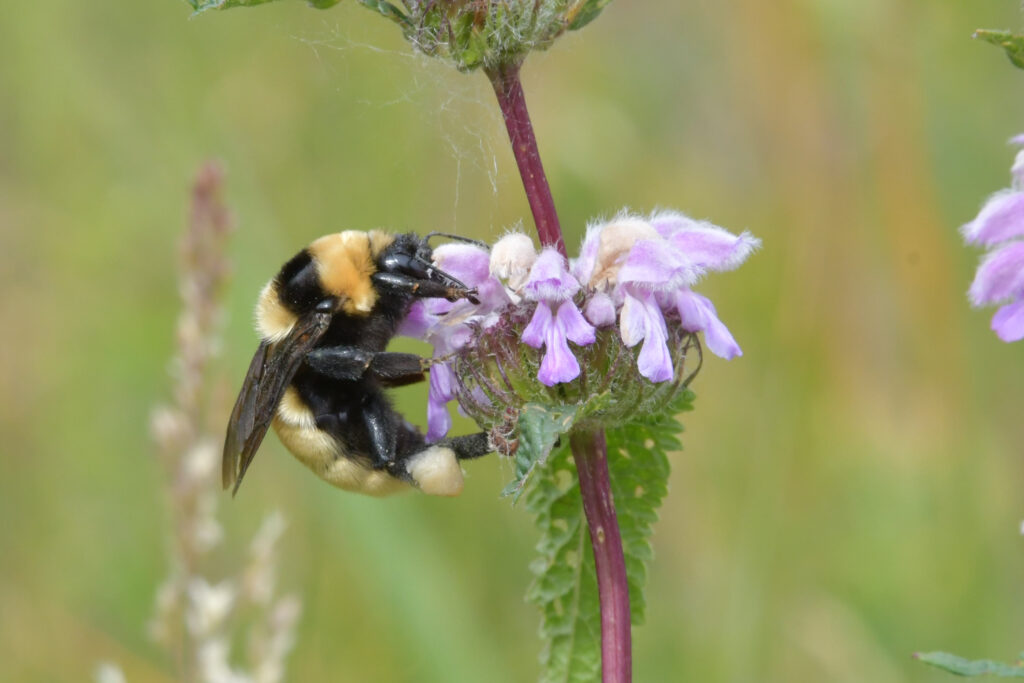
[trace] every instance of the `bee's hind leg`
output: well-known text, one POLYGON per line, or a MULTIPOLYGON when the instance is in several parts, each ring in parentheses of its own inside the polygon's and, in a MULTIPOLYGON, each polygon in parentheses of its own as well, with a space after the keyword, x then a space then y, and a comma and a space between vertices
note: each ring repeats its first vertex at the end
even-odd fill
POLYGON ((367 454, 371 460, 372 466, 376 469, 385 469, 394 474, 399 465, 398 460, 400 428, 404 426, 404 421, 381 393, 371 393, 365 396, 359 410, 365 427, 368 444, 367 454))
POLYGON ((486 432, 477 432, 479 433, 455 437, 441 441, 439 445, 445 445, 451 448, 455 453, 458 460, 474 459, 485 455, 495 450, 490 444, 488 436, 486 432))

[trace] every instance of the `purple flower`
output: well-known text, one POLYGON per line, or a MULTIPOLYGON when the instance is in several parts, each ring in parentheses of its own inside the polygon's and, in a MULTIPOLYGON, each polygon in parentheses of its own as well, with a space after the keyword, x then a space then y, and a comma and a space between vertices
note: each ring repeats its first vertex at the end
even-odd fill
POLYGON ((571 299, 580 289, 580 284, 569 272, 562 256, 553 248, 545 248, 538 257, 523 288, 524 297, 538 302, 533 317, 523 332, 521 341, 534 348, 546 348, 539 370, 538 379, 547 386, 570 381, 579 376, 580 368, 578 361, 568 346, 567 339, 579 345, 592 344, 596 338, 595 329, 584 317, 571 299))
POLYGON ((623 300, 619 320, 621 336, 625 344, 631 347, 644 342, 637 360, 639 372, 651 382, 665 381, 674 377, 674 369, 667 344, 668 331, 656 294, 666 295, 685 287, 695 281, 699 273, 687 256, 665 240, 659 238, 639 240, 633 244, 618 271, 615 293, 623 300))
POLYGON ((964 225, 961 230, 965 240, 968 244, 983 246, 992 246, 1013 238, 1024 236, 1024 192, 1013 190, 1004 190, 991 196, 974 220, 964 225))
POLYGON ((586 303, 584 313, 587 320, 596 327, 608 327, 615 324, 616 316, 616 310, 614 302, 610 296, 603 292, 595 292, 586 303))
MULTIPOLYGON (((1018 239, 1024 236, 1024 191, 1020 190, 1024 182, 1024 151, 1018 153, 1012 168, 1013 187, 993 194, 986 202, 974 220, 962 226, 961 232, 967 243, 993 248, 980 265, 968 292, 971 303, 976 307, 1003 303, 992 319, 991 328, 1002 341, 1011 342, 1024 339, 1024 240, 1018 239)), ((1015 144, 1024 144, 1024 136, 1017 136, 1010 141, 1015 144)))
MULTIPOLYGON (((457 352, 470 362, 490 363, 494 355, 481 357, 469 345, 479 330, 492 335, 488 343, 509 344, 513 349, 521 343, 543 351, 536 379, 547 388, 577 379, 583 370, 572 346, 593 345, 600 327, 605 335, 617 333, 627 347, 641 346, 636 358, 638 373, 654 384, 675 378, 674 351, 668 347, 671 325, 692 332, 703 332, 708 349, 726 360, 743 354, 711 302, 691 289, 705 273, 736 269, 761 243, 747 232, 738 235, 679 213, 661 211, 646 217, 622 212, 606 223, 590 223, 579 256, 570 263, 551 247, 537 253, 532 240, 519 232, 503 236, 488 254, 472 245, 446 245, 434 251, 435 262, 442 268, 478 291, 479 304, 431 299, 415 304, 401 331, 433 343, 435 359, 457 352), (517 338, 492 325, 501 315, 531 316, 517 338)), ((474 409, 491 401, 468 381, 469 394, 457 396, 463 385, 449 364, 438 362, 431 370, 428 409, 428 439, 435 440, 446 434, 451 423, 446 404, 454 398, 474 409)), ((1024 328, 1023 311, 1017 317, 1024 328)))
POLYGON ((620 328, 623 341, 626 345, 631 347, 643 340, 644 343, 637 358, 638 369, 642 375, 652 382, 661 382, 671 379, 674 375, 674 370, 667 344, 668 333, 665 321, 660 307, 657 303, 653 292, 626 285, 624 292, 623 303, 620 315, 620 328))
POLYGON ((1022 307, 1024 300, 1024 241, 1013 241, 989 254, 978 268, 975 278, 969 290, 969 296, 973 305, 980 306, 1002 303, 1008 300, 1013 300, 999 309, 992 320, 991 326, 999 338, 1006 342, 1018 341, 1024 338, 1024 315, 1022 307))
MULTIPOLYGON (((697 221, 677 212, 656 212, 650 219, 655 228, 674 246, 688 256, 696 266, 706 271, 728 271, 739 267, 760 245, 760 241, 747 232, 737 235, 704 221, 697 221)), ((678 289, 672 296, 660 296, 659 300, 665 308, 675 308, 679 314, 683 328, 691 332, 703 331, 709 350, 722 358, 729 359, 742 355, 742 351, 727 328, 718 317, 715 307, 708 298, 693 292, 687 287, 678 289)))
POLYGON ((714 271, 728 271, 739 267, 760 245, 760 241, 745 231, 738 236, 706 221, 696 221, 678 212, 659 212, 651 215, 651 222, 658 232, 683 253, 699 268, 714 271))
POLYGON ((709 299, 688 289, 684 289, 674 293, 672 301, 679 315, 683 329, 691 332, 704 331, 707 347, 716 355, 727 360, 742 355, 742 351, 728 329, 719 319, 715 307, 709 299))
MULTIPOLYGON (((453 303, 443 299, 416 300, 399 329, 399 334, 425 340, 433 345, 435 358, 446 356, 461 349, 472 338, 472 330, 466 322, 471 318, 486 324, 497 319, 496 313, 511 301, 501 283, 489 274, 490 253, 471 244, 445 244, 434 250, 434 260, 437 265, 470 287, 476 287, 480 304, 476 305, 464 300, 453 303)), ((446 405, 457 396, 457 381, 448 363, 435 363, 430 370, 428 397, 428 422, 427 440, 432 442, 444 437, 453 423, 446 405)))

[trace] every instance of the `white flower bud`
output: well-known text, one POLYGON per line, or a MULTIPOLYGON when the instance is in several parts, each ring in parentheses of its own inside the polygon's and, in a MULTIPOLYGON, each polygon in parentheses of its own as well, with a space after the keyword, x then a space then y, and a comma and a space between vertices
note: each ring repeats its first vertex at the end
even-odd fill
POLYGON ((537 253, 532 240, 523 233, 514 232, 506 235, 496 242, 491 250, 490 263, 490 273, 500 279, 504 279, 512 289, 517 290, 526 282, 532 267, 537 258, 537 253))

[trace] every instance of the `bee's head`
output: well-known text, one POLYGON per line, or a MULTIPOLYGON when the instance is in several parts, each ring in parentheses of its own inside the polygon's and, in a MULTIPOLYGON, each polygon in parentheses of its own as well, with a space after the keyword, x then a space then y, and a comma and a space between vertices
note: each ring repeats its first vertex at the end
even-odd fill
POLYGON ((353 316, 368 316, 381 296, 396 296, 393 290, 385 291, 374 284, 374 273, 391 273, 420 281, 431 282, 450 289, 467 290, 464 284, 434 265, 429 240, 434 234, 422 237, 412 233, 395 235, 380 231, 344 231, 319 238, 287 262, 262 291, 257 308, 257 325, 264 339, 277 341, 286 337, 299 321, 317 312, 342 313, 353 316))
POLYGON ((434 237, 441 236, 461 241, 470 242, 487 248, 483 243, 463 237, 441 233, 430 233, 424 237, 411 233, 396 236, 391 244, 385 247, 378 258, 378 270, 410 277, 416 280, 432 282, 451 289, 466 290, 465 284, 436 266, 433 260, 433 252, 428 240, 434 237))

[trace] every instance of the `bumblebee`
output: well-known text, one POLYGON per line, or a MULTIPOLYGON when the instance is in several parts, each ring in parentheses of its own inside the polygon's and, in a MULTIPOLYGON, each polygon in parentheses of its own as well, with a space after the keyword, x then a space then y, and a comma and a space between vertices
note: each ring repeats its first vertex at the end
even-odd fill
POLYGON ((257 327, 262 339, 251 362, 228 424, 222 463, 223 488, 237 490, 271 423, 287 450, 319 476, 339 488, 380 497, 413 486, 431 495, 459 495, 463 484, 460 460, 479 457, 491 451, 485 432, 458 437, 431 444, 393 408, 384 390, 424 380, 430 361, 415 354, 385 351, 416 298, 466 299, 475 302, 475 291, 433 265, 427 235, 347 231, 321 237, 289 260, 262 290, 256 309, 257 327))

